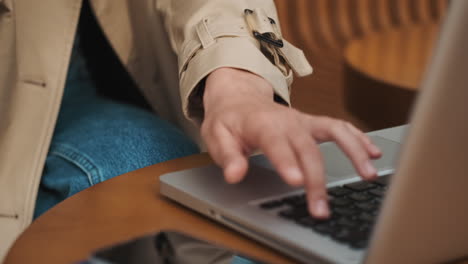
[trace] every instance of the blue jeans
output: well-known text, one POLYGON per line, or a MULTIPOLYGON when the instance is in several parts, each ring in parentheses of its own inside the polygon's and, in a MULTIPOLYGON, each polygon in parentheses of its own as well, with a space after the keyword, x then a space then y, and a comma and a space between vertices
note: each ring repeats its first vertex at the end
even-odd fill
MULTIPOLYGON (((79 35, 77 36, 67 77, 67 81, 57 122, 41 180, 34 216, 36 218, 58 203, 80 191, 113 177, 160 162, 200 152, 197 145, 179 130, 167 122, 159 118, 153 113, 138 107, 116 102, 98 95, 78 46, 79 35)), ((255 263, 236 255, 230 263, 237 264, 248 264, 255 263)))
POLYGON ((69 70, 63 99, 49 152, 46 161, 39 189, 34 216, 35 218, 66 198, 86 188, 116 176, 157 163, 199 152, 198 147, 187 137, 183 133, 167 122, 159 118, 153 113, 138 107, 114 101, 97 95, 94 83, 91 79, 79 50, 75 44, 69 70))

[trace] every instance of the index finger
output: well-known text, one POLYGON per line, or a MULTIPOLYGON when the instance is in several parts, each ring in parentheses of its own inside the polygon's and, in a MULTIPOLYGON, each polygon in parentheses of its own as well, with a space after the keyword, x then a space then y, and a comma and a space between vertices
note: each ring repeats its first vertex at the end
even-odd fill
POLYGON ((309 211, 314 217, 321 218, 327 218, 330 214, 328 206, 328 201, 326 189, 325 172, 323 162, 323 158, 318 148, 317 142, 310 136, 305 133, 298 133, 298 135, 290 136, 291 145, 293 146, 295 153, 303 172, 303 176, 307 195, 308 207, 309 211))

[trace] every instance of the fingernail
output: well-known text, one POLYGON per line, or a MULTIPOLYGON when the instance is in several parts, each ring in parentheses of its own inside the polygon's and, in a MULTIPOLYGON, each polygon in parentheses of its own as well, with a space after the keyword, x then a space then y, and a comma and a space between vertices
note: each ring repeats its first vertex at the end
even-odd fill
POLYGON ((364 167, 365 173, 369 176, 373 176, 377 175, 377 171, 371 162, 369 160, 365 162, 364 167))
POLYGON ((312 208, 315 215, 317 217, 323 218, 328 217, 329 213, 328 204, 326 200, 321 199, 321 200, 316 201, 312 208))
POLYGON ((239 167, 237 163, 236 165, 236 162, 230 162, 225 168, 224 170, 226 181, 231 184, 236 183, 239 181, 239 178, 237 174, 238 168, 239 167))
POLYGON ((287 176, 292 180, 296 182, 302 181, 302 175, 299 169, 295 168, 289 168, 286 173, 287 173, 287 176))

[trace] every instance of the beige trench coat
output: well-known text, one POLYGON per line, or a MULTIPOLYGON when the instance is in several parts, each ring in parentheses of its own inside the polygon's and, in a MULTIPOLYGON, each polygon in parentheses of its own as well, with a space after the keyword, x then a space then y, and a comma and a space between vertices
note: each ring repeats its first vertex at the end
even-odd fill
MULTIPOLYGON (((244 17, 244 9, 248 8, 277 20, 277 16, 273 0, 91 0, 91 5, 104 32, 121 60, 158 115, 174 123, 193 137, 197 138, 198 107, 189 103, 189 96, 200 81, 216 68, 228 66, 244 69, 260 75, 271 83, 277 95, 289 103, 289 86, 291 82, 291 74, 285 74, 264 56, 244 17), (190 122, 186 117, 190 118, 197 122, 190 122)), ((59 109, 82 0, 0 0, 0 261, 16 238, 31 222, 39 183, 59 109)), ((286 42, 283 55, 291 68, 301 75, 309 74, 311 70, 301 51, 286 42)), ((259 15, 256 27, 261 33, 272 31, 267 19, 259 15)))

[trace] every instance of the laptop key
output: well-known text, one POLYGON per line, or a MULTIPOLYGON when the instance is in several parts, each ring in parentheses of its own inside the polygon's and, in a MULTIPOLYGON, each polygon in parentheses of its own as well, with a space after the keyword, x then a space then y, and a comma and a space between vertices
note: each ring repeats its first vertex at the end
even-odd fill
POLYGON ((351 184, 346 184, 343 186, 354 191, 360 192, 375 188, 377 185, 367 181, 360 181, 359 182, 349 183, 351 184))
POLYGON ((327 224, 331 226, 335 225, 333 224, 335 223, 330 223, 336 218, 333 216, 329 217, 331 218, 325 219, 317 219, 310 216, 305 216, 307 217, 303 217, 295 221, 299 224, 303 226, 309 227, 313 227, 317 225, 323 224, 327 224))
POLYGON ((370 192, 367 192, 377 197, 383 197, 385 193, 385 189, 381 188, 376 188, 374 189, 368 191, 370 192))
POLYGON ((353 201, 346 198, 339 197, 341 198, 333 198, 330 200, 330 204, 333 206, 339 206, 337 207, 343 206, 347 206, 353 203, 353 201))
POLYGON ((381 197, 374 197, 374 198, 368 201, 368 202, 376 204, 379 208, 381 204, 382 204, 383 200, 383 198, 381 197))
POLYGON ((351 228, 359 226, 360 223, 356 221, 351 220, 350 218, 342 217, 337 220, 336 219, 336 224, 342 227, 351 228))
POLYGON ((337 232, 332 235, 332 237, 336 240, 340 242, 346 242, 351 244, 359 244, 356 242, 367 241, 369 237, 369 233, 364 231, 361 231, 357 229, 353 228, 342 228, 337 232))
POLYGON ((343 216, 349 216, 357 214, 359 211, 356 210, 352 208, 342 207, 335 207, 331 209, 334 214, 337 214, 343 216))
POLYGON ((352 248, 358 249, 362 249, 367 248, 368 244, 368 240, 361 240, 353 242, 350 244, 352 248))
POLYGON ((373 198, 373 196, 371 196, 365 193, 361 193, 355 192, 357 193, 353 193, 347 196, 349 199, 360 202, 363 201, 367 201, 373 198))
POLYGON ((317 223, 317 221, 310 217, 305 217, 298 219, 296 222, 301 225, 304 226, 308 227, 312 227, 316 225, 317 223))
POLYGON ((375 221, 376 217, 375 215, 364 212, 360 214, 358 218, 363 221, 367 222, 371 222, 371 223, 375 221))
POLYGON ((282 202, 293 206, 302 204, 306 203, 305 195, 303 194, 299 195, 295 195, 286 197, 281 200, 282 202))
POLYGON ((279 216, 283 218, 292 220, 296 218, 296 212, 292 209, 285 209, 287 210, 283 210, 278 213, 279 216))
POLYGON ((350 242, 350 231, 348 229, 344 228, 345 229, 341 229, 337 232, 332 235, 332 238, 340 242, 350 242))
POLYGON ((319 224, 312 227, 314 231, 318 232, 319 233, 326 235, 330 235, 330 234, 334 233, 335 229, 334 225, 332 224, 322 223, 324 224, 319 224))
POLYGON ((267 210, 277 208, 285 204, 280 200, 271 200, 273 201, 268 201, 260 204, 260 207, 267 210))
POLYGON ((328 190, 328 194, 335 197, 341 197, 350 194, 352 191, 348 189, 341 187, 334 187, 329 189, 328 190))
POLYGON ((372 211, 378 209, 378 204, 371 202, 360 202, 355 204, 355 207, 365 211, 372 211))
POLYGON ((373 225, 369 223, 365 223, 360 225, 359 225, 357 229, 362 232, 365 232, 370 233, 372 230, 373 225))
POLYGON ((330 197, 331 217, 328 219, 316 219, 309 215, 306 199, 304 194, 290 196, 263 206, 268 207, 277 208, 274 206, 285 205, 289 205, 287 209, 283 209, 278 213, 280 217, 296 222, 298 225, 309 228, 320 234, 328 236, 337 241, 348 244, 353 248, 359 249, 367 247, 369 237, 385 192, 387 188, 382 183, 378 184, 369 182, 362 181, 344 185, 341 187, 334 187, 327 190, 330 197))
POLYGON ((303 217, 305 217, 309 216, 309 212, 308 211, 307 206, 301 206, 297 207, 294 207, 283 210, 279 212, 279 215, 284 218, 293 220, 297 220, 303 217))
POLYGON ((373 182, 376 184, 383 186, 387 186, 390 180, 391 176, 392 175, 383 175, 385 176, 380 176, 373 182))
POLYGON ((377 210, 375 210, 368 212, 369 214, 375 217, 377 217, 380 212, 378 208, 377 210))

